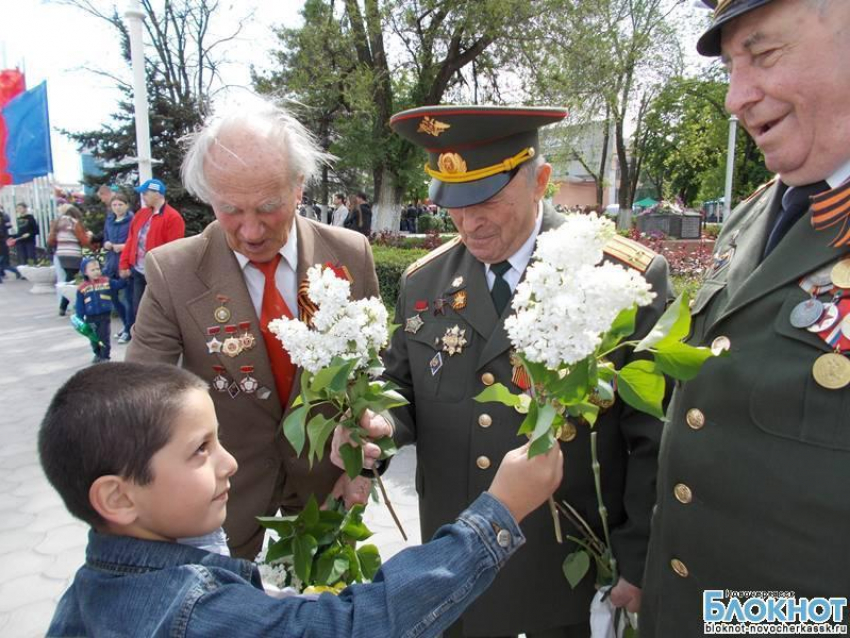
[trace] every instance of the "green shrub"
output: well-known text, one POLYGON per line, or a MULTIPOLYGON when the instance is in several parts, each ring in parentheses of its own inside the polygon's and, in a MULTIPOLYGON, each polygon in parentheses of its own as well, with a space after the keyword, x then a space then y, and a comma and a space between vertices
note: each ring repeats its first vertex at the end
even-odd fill
POLYGON ((711 238, 716 239, 720 233, 722 229, 722 224, 708 224, 704 227, 704 231, 705 236, 711 238))
POLYGON ((430 214, 423 214, 425 215, 420 215, 417 221, 417 233, 427 233, 428 231, 435 230, 443 233, 444 226, 441 218, 430 214))
POLYGON ((407 248, 397 248, 377 245, 372 247, 382 300, 392 315, 399 292, 400 279, 405 269, 412 263, 429 252, 423 249, 407 248))

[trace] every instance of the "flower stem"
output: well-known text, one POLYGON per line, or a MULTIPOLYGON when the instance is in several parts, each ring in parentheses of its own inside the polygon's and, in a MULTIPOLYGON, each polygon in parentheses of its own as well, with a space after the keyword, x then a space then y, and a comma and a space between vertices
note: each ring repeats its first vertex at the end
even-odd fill
POLYGON ((596 355, 597 360, 601 359, 609 355, 619 349, 625 347, 633 347, 639 344, 641 342, 632 340, 634 341, 628 341, 622 342, 616 346, 610 349, 603 353, 596 355))
POLYGON ((611 569, 614 581, 616 584, 617 576, 617 569, 616 560, 614 557, 610 538, 607 514, 607 509, 604 504, 602 496, 601 485, 601 475, 597 452, 597 432, 593 431, 590 435, 592 463, 598 508, 603 527, 605 542, 610 558, 611 569))
POLYGON ((391 503, 381 477, 376 468, 372 467, 372 471, 373 475, 376 480, 383 497, 385 503, 392 517, 404 540, 407 542, 408 538, 402 525, 391 503))
POLYGON ((548 500, 549 506, 553 521, 554 527, 555 537, 558 544, 563 544, 563 537, 557 507, 553 497, 551 495, 548 500))

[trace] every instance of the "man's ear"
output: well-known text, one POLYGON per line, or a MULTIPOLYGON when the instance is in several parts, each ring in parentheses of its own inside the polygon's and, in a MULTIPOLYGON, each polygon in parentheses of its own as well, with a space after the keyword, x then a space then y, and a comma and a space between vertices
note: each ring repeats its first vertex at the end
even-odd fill
POLYGON ((535 201, 539 201, 543 198, 551 176, 552 170, 552 166, 548 163, 544 163, 539 168, 536 176, 535 191, 535 201))
POLYGON ((96 512, 108 523, 123 526, 129 525, 136 521, 138 515, 129 482, 124 478, 114 475, 105 475, 96 479, 91 486, 89 492, 90 503, 96 512))

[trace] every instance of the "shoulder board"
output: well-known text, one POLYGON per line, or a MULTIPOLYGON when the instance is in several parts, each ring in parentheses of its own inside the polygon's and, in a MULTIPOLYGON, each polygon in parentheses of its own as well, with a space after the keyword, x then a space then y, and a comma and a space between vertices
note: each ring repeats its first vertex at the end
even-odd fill
POLYGON ((755 191, 746 198, 743 202, 748 202, 754 199, 760 195, 777 181, 778 177, 779 176, 775 176, 774 178, 758 187, 755 191))
POLYGON ((411 264, 405 271, 405 276, 410 276, 418 270, 438 257, 444 254, 462 242, 459 235, 451 240, 443 244, 411 264))
POLYGON ((636 241, 623 237, 619 235, 615 235, 603 248, 604 253, 620 262, 641 272, 645 272, 652 261, 657 255, 654 251, 636 241))

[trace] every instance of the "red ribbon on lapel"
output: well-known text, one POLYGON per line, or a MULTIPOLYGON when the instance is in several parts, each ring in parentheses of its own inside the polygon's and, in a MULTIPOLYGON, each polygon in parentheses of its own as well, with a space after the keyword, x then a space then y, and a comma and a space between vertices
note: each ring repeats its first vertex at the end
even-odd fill
POLYGON ((839 232, 835 239, 831 242, 830 246, 839 247, 850 245, 850 181, 839 187, 813 197, 811 206, 812 216, 812 226, 819 231, 841 224, 839 232))

